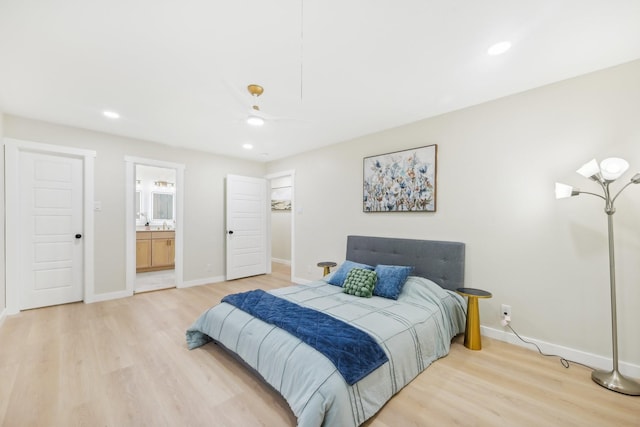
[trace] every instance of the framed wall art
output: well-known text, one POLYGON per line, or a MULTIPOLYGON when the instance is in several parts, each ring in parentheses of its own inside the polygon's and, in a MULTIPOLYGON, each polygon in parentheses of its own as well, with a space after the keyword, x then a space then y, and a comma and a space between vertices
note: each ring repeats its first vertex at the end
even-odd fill
POLYGON ((275 211, 284 210, 291 211, 291 202, 292 188, 289 186, 284 187, 272 188, 271 201, 271 209, 275 211))
POLYGON ((436 212, 437 144, 363 158, 363 212, 436 212))

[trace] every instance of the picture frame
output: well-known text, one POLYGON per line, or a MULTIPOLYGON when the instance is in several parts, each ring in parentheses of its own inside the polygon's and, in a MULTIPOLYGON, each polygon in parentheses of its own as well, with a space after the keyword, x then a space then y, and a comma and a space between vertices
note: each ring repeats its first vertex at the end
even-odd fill
POLYGON ((437 144, 425 146, 363 158, 363 212, 436 212, 437 164, 437 144))
POLYGON ((289 186, 286 187, 280 187, 272 189, 271 200, 271 207, 272 211, 291 211, 291 204, 292 188, 289 186))

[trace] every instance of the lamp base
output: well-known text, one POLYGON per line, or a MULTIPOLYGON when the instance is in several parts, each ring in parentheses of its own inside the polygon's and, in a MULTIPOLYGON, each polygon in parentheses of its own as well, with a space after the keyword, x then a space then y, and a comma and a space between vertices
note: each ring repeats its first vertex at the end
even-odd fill
POLYGON ((605 388, 624 394, 634 396, 640 396, 640 383, 639 383, 624 376, 616 370, 617 371, 612 371, 594 370, 591 376, 593 381, 605 388))

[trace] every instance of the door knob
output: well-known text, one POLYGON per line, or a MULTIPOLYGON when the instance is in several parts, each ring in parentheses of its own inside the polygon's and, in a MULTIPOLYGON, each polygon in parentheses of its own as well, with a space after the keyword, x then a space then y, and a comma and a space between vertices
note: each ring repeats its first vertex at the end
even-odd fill
POLYGON ((231 229, 230 231, 229 229, 228 234, 230 234, 230 235, 234 233, 231 229))
POLYGON ((80 234, 76 234, 75 237, 77 239, 79 239, 83 236, 80 234))

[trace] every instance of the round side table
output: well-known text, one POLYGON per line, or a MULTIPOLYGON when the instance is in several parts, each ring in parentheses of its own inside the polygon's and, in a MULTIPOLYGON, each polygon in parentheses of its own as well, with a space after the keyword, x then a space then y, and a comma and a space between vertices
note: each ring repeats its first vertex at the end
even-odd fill
POLYGON ((464 346, 472 350, 481 350, 482 346, 481 345, 480 322, 479 315, 478 298, 491 298, 492 294, 484 290, 472 288, 459 288, 456 290, 460 295, 468 297, 467 311, 465 333, 464 346))
POLYGON ((335 262, 331 262, 327 261, 328 262, 320 262, 316 265, 319 267, 323 268, 323 276, 325 276, 329 274, 330 273, 330 269, 331 267, 335 267, 337 265, 335 262))

